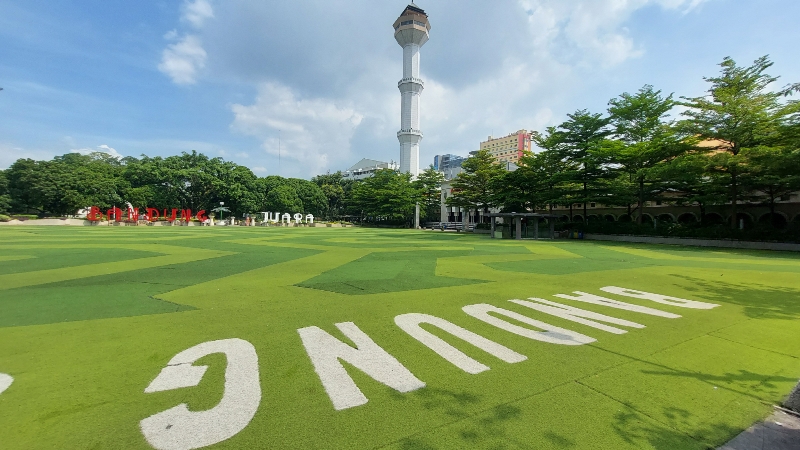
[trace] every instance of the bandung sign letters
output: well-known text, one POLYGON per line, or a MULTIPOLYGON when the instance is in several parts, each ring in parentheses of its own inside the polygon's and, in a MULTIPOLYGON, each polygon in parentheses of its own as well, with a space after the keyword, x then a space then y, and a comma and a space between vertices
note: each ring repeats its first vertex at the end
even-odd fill
MULTIPOLYGON (((176 208, 160 210, 155 208, 145 208, 146 214, 140 214, 139 208, 127 207, 127 217, 121 208, 115 207, 107 210, 104 215, 98 206, 92 206, 87 215, 87 220, 92 221, 99 221, 104 217, 109 221, 121 222, 126 220, 133 222, 140 220, 147 220, 153 222, 160 220, 171 222, 178 220, 189 222, 192 218, 192 209, 178 209, 176 208)), ((199 210, 195 216, 196 220, 202 222, 208 219, 205 210, 199 210)))

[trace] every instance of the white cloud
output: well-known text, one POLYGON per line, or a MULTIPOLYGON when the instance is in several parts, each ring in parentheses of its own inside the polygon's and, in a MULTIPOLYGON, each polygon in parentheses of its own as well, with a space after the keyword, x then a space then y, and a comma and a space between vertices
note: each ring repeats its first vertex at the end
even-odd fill
POLYGON ((519 0, 519 4, 529 15, 529 24, 536 50, 547 52, 557 57, 566 55, 578 62, 599 63, 607 67, 614 66, 633 58, 643 55, 644 50, 635 44, 624 25, 635 11, 652 4, 659 5, 663 8, 688 12, 707 0, 576 0, 567 2, 559 0, 519 0))
POLYGON ((88 148, 72 149, 71 152, 74 153, 79 153, 85 155, 91 154, 96 152, 109 154, 111 156, 118 159, 122 159, 124 156, 115 149, 108 145, 104 144, 98 146, 95 148, 88 148))
POLYGON ((253 167, 251 170, 255 173, 260 174, 264 174, 268 172, 268 170, 264 167, 253 167))
MULTIPOLYGON (((196 84, 198 72, 205 67, 207 59, 207 53, 199 36, 195 34, 185 34, 181 39, 178 30, 174 29, 165 34, 164 38, 169 41, 178 41, 167 46, 162 52, 162 59, 157 68, 163 73, 169 76, 174 83, 181 85, 196 84)), ((209 0, 184 0, 181 8, 182 12, 181 17, 181 22, 187 22, 196 29, 202 28, 206 21, 214 17, 214 12, 209 0)))
POLYGON ((158 65, 158 69, 170 77, 174 83, 181 85, 194 84, 199 70, 205 67, 207 57, 207 53, 202 46, 200 38, 194 35, 186 35, 181 40, 176 43, 168 45, 166 49, 163 50, 161 63, 158 65))
POLYGON ((185 0, 182 6, 182 13, 181 20, 188 22, 196 28, 201 28, 207 20, 214 17, 213 8, 208 0, 195 0, 193 1, 185 0))
POLYGON ((331 163, 339 164, 350 157, 350 141, 356 129, 365 117, 351 106, 341 106, 331 99, 317 98, 307 99, 298 97, 289 87, 276 83, 263 83, 260 87, 254 104, 249 106, 235 104, 230 107, 235 116, 232 128, 241 133, 258 137, 262 140, 262 146, 268 155, 279 156, 290 162, 299 163, 302 173, 318 173, 327 169, 331 163))

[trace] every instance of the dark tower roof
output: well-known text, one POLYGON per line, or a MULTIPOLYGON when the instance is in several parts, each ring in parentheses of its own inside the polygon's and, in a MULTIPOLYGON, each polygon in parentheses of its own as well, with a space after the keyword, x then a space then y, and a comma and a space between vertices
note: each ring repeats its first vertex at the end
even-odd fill
POLYGON ((406 12, 411 11, 415 13, 421 14, 426 16, 427 18, 427 15, 424 10, 420 8, 413 4, 409 5, 408 5, 401 15, 406 15, 406 12))

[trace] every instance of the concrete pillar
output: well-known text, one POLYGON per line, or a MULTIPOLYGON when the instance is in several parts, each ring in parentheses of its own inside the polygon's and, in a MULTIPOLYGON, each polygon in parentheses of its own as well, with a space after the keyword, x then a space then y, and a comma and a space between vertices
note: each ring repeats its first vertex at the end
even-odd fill
POLYGON ((516 224, 516 234, 515 239, 520 240, 522 239, 522 221, 521 217, 517 217, 515 218, 516 224))
POLYGON ((465 233, 468 229, 469 217, 469 210, 465 208, 462 208, 462 229, 465 233))
POLYGON ((420 228, 420 206, 418 202, 415 206, 414 226, 415 230, 420 228))
POLYGON ((491 238, 495 238, 496 219, 497 218, 493 216, 490 220, 491 220, 490 233, 491 238))

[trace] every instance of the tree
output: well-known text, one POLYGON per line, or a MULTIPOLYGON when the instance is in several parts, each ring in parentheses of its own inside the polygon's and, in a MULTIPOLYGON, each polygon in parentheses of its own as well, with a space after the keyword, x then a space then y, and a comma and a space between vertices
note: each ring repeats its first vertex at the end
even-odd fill
MULTIPOLYGON (((610 122, 615 140, 604 148, 609 152, 608 159, 619 166, 628 177, 628 181, 634 187, 638 213, 636 221, 641 225, 645 201, 655 198, 663 190, 658 185, 659 179, 653 175, 657 173, 653 168, 691 149, 689 142, 676 132, 666 121, 669 111, 676 105, 671 95, 664 97, 650 85, 645 85, 635 94, 625 93, 609 102, 610 122)), ((619 180, 622 184, 627 180, 619 180)), ((618 199, 622 196, 616 195, 618 199)))
POLYGON ((8 182, 7 178, 6 171, 0 169, 0 214, 6 214, 10 211, 11 205, 11 198, 8 192, 8 182))
POLYGON ((342 174, 340 170, 336 172, 324 174, 313 177, 311 181, 319 186, 327 199, 327 213, 329 219, 341 216, 345 211, 353 184, 353 179, 346 179, 342 174))
POLYGON ((568 115, 568 120, 554 129, 550 129, 544 141, 556 151, 560 160, 564 161, 564 167, 562 183, 565 188, 565 197, 571 204, 576 202, 583 203, 583 220, 587 221, 587 204, 591 202, 608 202, 609 198, 606 182, 615 175, 606 158, 607 154, 603 148, 611 131, 608 127, 611 118, 604 118, 600 113, 594 114, 590 113, 586 110, 580 110, 568 115))
POLYGON ((501 176, 505 171, 502 166, 496 163, 489 150, 483 149, 476 152, 462 163, 463 172, 458 174, 452 183, 452 194, 446 201, 447 205, 476 210, 480 209, 487 213, 489 208, 495 206, 495 189, 497 185, 496 179, 501 176))
POLYGON ((292 186, 295 190, 303 205, 303 212, 312 214, 321 217, 327 212, 328 204, 328 199, 318 185, 310 181, 294 178, 290 178, 286 180, 288 185, 292 186))
POLYGON ((432 164, 421 173, 414 182, 415 188, 420 192, 422 217, 428 220, 435 218, 440 218, 441 212, 441 186, 444 181, 444 174, 434 169, 432 164))
POLYGON ((278 212, 299 212, 304 210, 303 204, 295 189, 290 184, 282 184, 269 191, 265 198, 265 211, 278 212))
POLYGON ((800 189, 800 158, 797 157, 798 153, 789 148, 781 147, 760 146, 752 149, 744 149, 742 153, 747 162, 747 172, 742 175, 742 183, 748 190, 759 194, 759 197, 763 198, 769 207, 772 226, 777 226, 776 219, 775 205, 777 200, 800 189))
POLYGON ((682 97, 686 101, 679 103, 689 109, 682 114, 688 119, 681 122, 681 126, 686 133, 694 135, 708 143, 708 150, 712 152, 710 169, 727 178, 728 190, 728 199, 731 206, 731 227, 735 229, 738 215, 738 204, 743 194, 740 178, 747 170, 747 165, 741 155, 743 150, 773 144, 778 136, 780 127, 795 111, 792 103, 783 103, 780 99, 800 90, 800 84, 789 85, 780 89, 770 90, 770 86, 779 79, 764 73, 774 64, 764 55, 748 67, 739 67, 731 58, 726 57, 721 64, 721 73, 718 77, 703 78, 711 84, 706 96, 690 98, 682 97))
POLYGON ((401 173, 388 169, 383 169, 375 172, 371 177, 361 180, 354 184, 352 192, 352 208, 362 216, 377 222, 384 221, 402 221, 407 222, 414 212, 416 203, 420 200, 419 192, 411 182, 411 175, 407 173, 401 173))

